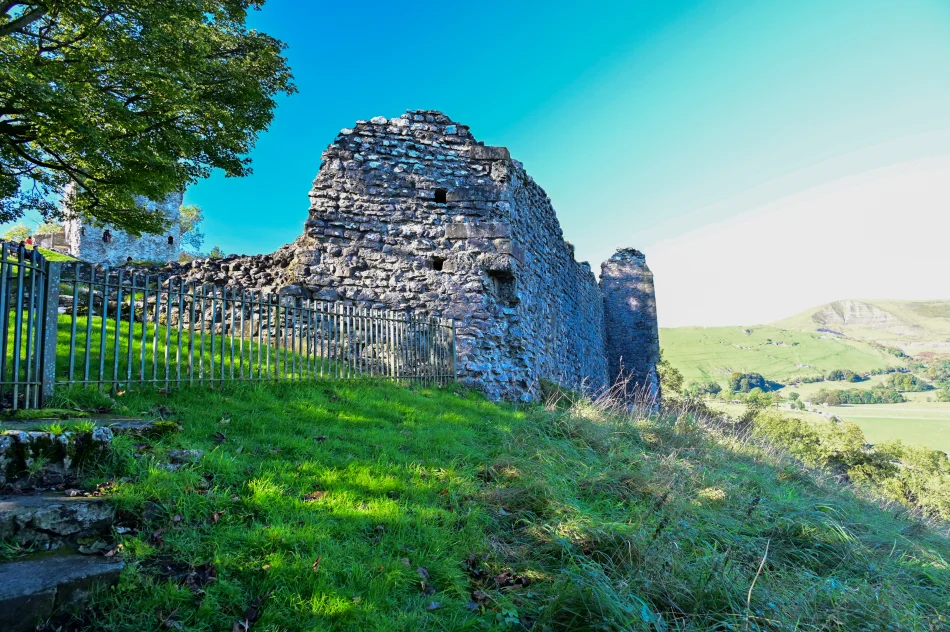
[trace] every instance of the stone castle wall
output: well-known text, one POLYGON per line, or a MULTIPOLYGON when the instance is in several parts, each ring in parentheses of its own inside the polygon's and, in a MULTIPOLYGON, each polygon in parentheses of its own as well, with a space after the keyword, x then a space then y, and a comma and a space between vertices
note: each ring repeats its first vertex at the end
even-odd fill
POLYGON ((529 399, 537 395, 541 378, 575 387, 601 388, 609 382, 604 306, 610 309, 588 263, 575 261, 573 247, 565 241, 550 199, 505 148, 479 144, 466 127, 435 111, 410 111, 398 118, 378 117, 343 130, 323 154, 323 162, 310 194, 310 210, 302 237, 270 255, 197 261, 178 268, 178 278, 238 287, 263 289, 318 300, 351 302, 364 307, 418 310, 456 319, 459 379, 496 397, 529 399))
POLYGON ((151 261, 156 262, 177 261, 181 252, 179 218, 183 195, 176 192, 159 203, 142 198, 138 201, 140 205, 162 213, 172 222, 167 233, 160 235, 151 235, 147 234, 137 237, 108 225, 96 226, 77 217, 70 217, 68 207, 65 211, 64 238, 70 255, 87 262, 112 266, 124 264, 130 258, 135 261, 151 261))
POLYGON ((609 376, 613 382, 621 377, 629 380, 629 388, 641 397, 655 398, 660 391, 656 369, 660 353, 653 274, 646 264, 645 256, 639 251, 631 248, 618 250, 613 256, 602 264, 600 283, 605 309, 606 344, 609 376))

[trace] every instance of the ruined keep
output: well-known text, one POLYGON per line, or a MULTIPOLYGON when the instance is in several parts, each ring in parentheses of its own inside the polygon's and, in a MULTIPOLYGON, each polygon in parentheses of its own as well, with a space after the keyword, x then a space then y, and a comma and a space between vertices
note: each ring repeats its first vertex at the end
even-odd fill
POLYGON ((108 225, 100 226, 85 221, 69 211, 68 205, 64 210, 64 239, 70 255, 87 262, 112 266, 124 264, 130 258, 135 261, 165 262, 178 260, 181 250, 180 241, 181 233, 179 219, 183 196, 180 192, 168 195, 162 202, 156 202, 142 198, 138 199, 139 204, 154 211, 161 212, 169 220, 170 225, 166 233, 159 235, 143 234, 139 238, 108 225))
MULTIPOLYGON (((607 300, 588 263, 575 261, 573 246, 565 241, 549 197, 504 147, 488 147, 476 141, 468 129, 436 111, 410 111, 398 118, 377 117, 343 130, 323 154, 323 162, 310 194, 310 211, 302 237, 270 255, 196 261, 178 268, 177 278, 239 287, 275 290, 287 295, 330 301, 342 300, 366 307, 424 311, 456 319, 459 380, 483 390, 491 397, 530 399, 537 395, 541 378, 573 387, 603 388, 615 377, 612 368, 622 353, 625 368, 635 365, 645 378, 658 359, 655 312, 650 301, 607 300), (629 341, 621 328, 614 328, 609 343, 607 323, 637 323, 629 341)), ((641 255, 637 262, 624 262, 629 277, 638 264, 643 279, 650 274, 641 255)))
POLYGON ((660 352, 653 275, 647 266, 643 253, 630 247, 619 250, 601 265, 600 288, 603 294, 605 314, 605 329, 608 371, 612 379, 623 378, 629 380, 629 387, 637 396, 654 397, 659 390, 659 379, 656 368, 660 352))

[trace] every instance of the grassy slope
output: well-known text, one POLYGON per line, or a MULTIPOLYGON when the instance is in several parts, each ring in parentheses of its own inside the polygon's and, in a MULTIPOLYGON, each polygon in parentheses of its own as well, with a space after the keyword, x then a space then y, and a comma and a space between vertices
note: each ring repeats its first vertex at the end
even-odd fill
POLYGON ((817 375, 824 371, 843 369, 863 371, 899 364, 898 360, 867 344, 858 341, 844 340, 815 333, 779 329, 771 326, 748 327, 685 327, 660 330, 660 341, 665 359, 682 372, 686 380, 713 380, 724 384, 732 371, 757 372, 771 379, 781 379, 793 376, 817 375))
POLYGON ((168 629, 227 630, 256 599, 267 593, 255 630, 561 629, 566 630, 730 629, 845 630, 937 630, 950 595, 950 543, 914 521, 882 509, 768 451, 709 434, 690 423, 688 417, 623 420, 584 406, 558 412, 493 404, 472 393, 448 390, 412 391, 370 382, 323 382, 180 390, 168 396, 130 393, 120 399, 133 412, 162 411, 182 422, 183 432, 138 445, 120 440, 115 459, 93 478, 125 477, 108 494, 121 506, 123 525, 139 530, 121 537, 127 566, 118 589, 99 598, 91 630, 121 630, 168 629), (168 450, 179 447, 204 449, 207 455, 196 464, 167 470, 168 450), (189 567, 212 563, 218 576, 197 595, 186 579, 189 567))

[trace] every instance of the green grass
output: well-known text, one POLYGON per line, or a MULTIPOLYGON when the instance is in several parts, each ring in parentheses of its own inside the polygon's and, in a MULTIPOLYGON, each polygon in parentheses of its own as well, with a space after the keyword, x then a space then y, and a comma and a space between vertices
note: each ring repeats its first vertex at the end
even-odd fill
MULTIPOLYGON (((215 335, 213 348, 209 325, 203 335, 198 324, 193 337, 186 325, 180 335, 182 347, 179 351, 179 333, 177 329, 149 323, 133 322, 131 326, 131 357, 129 353, 130 326, 126 315, 118 327, 118 355, 116 355, 116 324, 113 318, 106 319, 104 330, 102 317, 93 316, 87 335, 88 317, 78 315, 76 322, 75 352, 73 356, 73 380, 82 380, 85 371, 88 339, 88 380, 127 383, 130 368, 133 381, 142 381, 144 364, 144 381, 156 380, 161 384, 165 383, 166 374, 173 384, 179 374, 187 381, 190 375, 197 381, 245 376, 277 378, 301 373, 306 367, 318 373, 346 372, 346 368, 334 361, 316 356, 306 357, 306 348, 286 349, 274 340, 268 346, 266 332, 260 345, 256 336, 243 341, 236 334, 232 345, 230 335, 222 337, 219 330, 215 335), (194 361, 189 371, 189 348, 194 345, 194 361)), ((69 381, 70 351, 72 316, 60 315, 57 336, 57 379, 64 382, 69 381)))
POLYGON ((101 595, 84 617, 89 629, 138 631, 148 629, 227 630, 265 595, 254 630, 863 630, 945 630, 950 587, 950 542, 906 514, 893 513, 772 450, 701 427, 690 415, 623 418, 583 402, 551 409, 494 404, 473 393, 455 389, 411 390, 369 381, 330 381, 181 389, 168 395, 132 391, 118 399, 131 412, 179 419, 184 431, 158 439, 118 439, 113 457, 90 473, 89 485, 115 479, 107 496, 119 506, 120 525, 134 530, 119 537, 127 566, 117 589, 101 595), (168 469, 169 451, 180 448, 205 450, 201 461, 168 469))
POLYGON ((780 380, 795 376, 820 375, 824 370, 847 369, 859 372, 899 365, 899 360, 866 343, 813 333, 781 329, 769 326, 748 327, 691 327, 660 329, 660 340, 664 358, 682 373, 687 382, 711 380, 726 384, 730 373, 735 371, 759 373, 769 379, 780 380))

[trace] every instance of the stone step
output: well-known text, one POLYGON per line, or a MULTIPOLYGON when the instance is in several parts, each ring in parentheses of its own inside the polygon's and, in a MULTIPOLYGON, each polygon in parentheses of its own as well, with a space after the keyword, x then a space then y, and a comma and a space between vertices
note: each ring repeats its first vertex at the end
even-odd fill
POLYGON ((99 556, 90 556, 73 553, 58 553, 37 556, 0 564, 0 630, 7 632, 30 632, 61 608, 87 599, 95 588, 115 585, 124 566, 123 561, 99 556))
POLYGON ((24 420, 3 420, 2 429, 6 431, 38 431, 51 424, 61 424, 68 432, 71 425, 79 422, 90 422, 98 426, 108 428, 115 433, 125 432, 135 434, 144 434, 155 430, 157 421, 139 418, 119 417, 94 417, 69 418, 65 419, 59 418, 39 418, 24 420))
POLYGON ((79 539, 108 534, 115 517, 115 509, 102 498, 77 496, 72 497, 59 493, 0 497, 0 540, 14 541, 21 546, 30 547, 57 548, 67 542, 74 542, 79 539))
POLYGON ((0 486, 18 479, 31 478, 44 487, 64 483, 72 474, 76 465, 108 449, 114 434, 109 428, 99 426, 89 432, 67 431, 60 433, 52 433, 39 430, 7 430, 0 432, 0 486))

